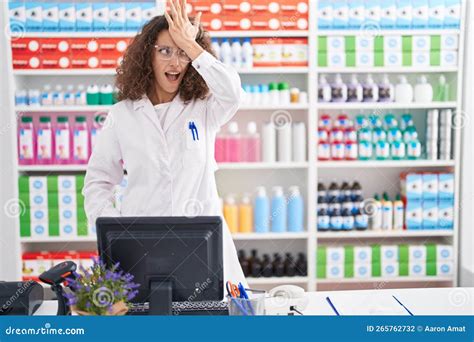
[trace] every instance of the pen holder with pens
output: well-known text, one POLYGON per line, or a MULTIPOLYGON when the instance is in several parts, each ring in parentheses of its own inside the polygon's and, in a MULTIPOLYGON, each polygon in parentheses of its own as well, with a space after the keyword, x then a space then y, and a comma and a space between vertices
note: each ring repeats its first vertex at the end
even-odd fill
POLYGON ((260 294, 255 296, 252 298, 237 298, 228 296, 229 306, 229 316, 252 316, 265 315, 265 295, 260 294))

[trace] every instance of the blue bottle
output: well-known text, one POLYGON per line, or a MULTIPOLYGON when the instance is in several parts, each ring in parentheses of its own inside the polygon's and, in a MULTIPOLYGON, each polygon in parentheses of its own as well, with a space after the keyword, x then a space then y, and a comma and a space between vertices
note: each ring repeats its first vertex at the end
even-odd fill
POLYGON ((276 186, 272 189, 274 193, 271 202, 271 232, 286 232, 287 216, 287 212, 286 199, 284 195, 283 190, 281 186, 276 186))
POLYGON ((353 230, 354 228, 354 217, 349 209, 344 209, 342 212, 342 230, 353 230))
POLYGON ((317 221, 317 230, 320 231, 328 231, 330 226, 330 218, 328 214, 327 215, 327 210, 324 208, 320 208, 318 211, 317 216, 318 220, 317 221))
POLYGON ((304 229, 303 224, 304 210, 304 206, 303 199, 297 186, 293 186, 289 188, 290 194, 288 205, 288 232, 303 232, 304 229))
POLYGON ((339 209, 335 209, 331 214, 330 219, 330 230, 335 231, 340 231, 342 228, 342 217, 339 209))
POLYGON ((255 198, 254 207, 254 227, 256 233, 265 233, 269 232, 270 228, 269 220, 270 214, 270 207, 269 200, 266 194, 266 191, 264 187, 257 187, 257 194, 255 198))

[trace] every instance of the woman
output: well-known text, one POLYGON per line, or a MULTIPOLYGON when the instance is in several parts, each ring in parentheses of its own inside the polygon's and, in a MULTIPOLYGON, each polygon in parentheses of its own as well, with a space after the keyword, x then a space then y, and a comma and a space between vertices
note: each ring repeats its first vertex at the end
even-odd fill
MULTIPOLYGON (((98 216, 199 216, 222 215, 214 175, 217 165, 214 158, 214 143, 217 130, 232 118, 237 110, 241 97, 241 87, 239 75, 232 69, 218 61, 212 54, 209 36, 201 29, 199 22, 200 14, 192 24, 185 13, 186 1, 174 0, 170 3, 171 13, 156 17, 150 21, 134 39, 126 51, 116 79, 119 101, 111 108, 98 139, 88 165, 83 192, 85 199, 85 209, 90 223, 94 225, 98 216), (128 173, 128 185, 123 198, 120 213, 113 205, 113 189, 123 178, 123 163, 128 173)), ((224 265, 224 280, 246 283, 231 236, 224 221, 223 233, 224 265)))

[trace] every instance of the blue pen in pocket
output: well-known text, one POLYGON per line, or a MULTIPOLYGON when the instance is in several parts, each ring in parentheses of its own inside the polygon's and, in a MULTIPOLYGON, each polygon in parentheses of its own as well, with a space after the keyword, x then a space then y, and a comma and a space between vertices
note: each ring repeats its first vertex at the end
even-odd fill
POLYGON ((199 140, 198 130, 194 122, 195 121, 190 121, 188 125, 188 127, 191 131, 193 137, 193 141, 199 140))

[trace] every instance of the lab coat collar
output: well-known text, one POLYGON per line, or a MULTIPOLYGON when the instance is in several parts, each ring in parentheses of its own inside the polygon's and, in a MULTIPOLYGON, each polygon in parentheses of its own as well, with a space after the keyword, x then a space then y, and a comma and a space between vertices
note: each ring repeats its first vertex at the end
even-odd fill
POLYGON ((153 105, 147 96, 143 95, 141 99, 134 101, 134 110, 136 111, 142 108, 144 112, 155 125, 159 130, 167 131, 172 124, 178 117, 181 113, 184 107, 184 103, 179 96, 178 93, 171 102, 170 107, 167 113, 164 123, 164 127, 161 127, 160 123, 157 116, 153 105))

